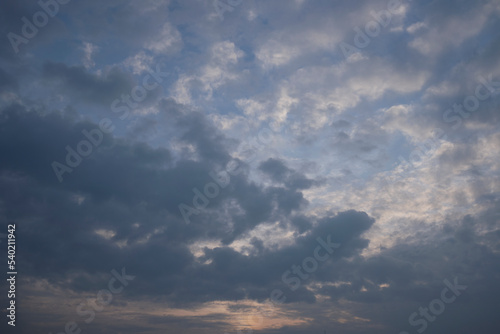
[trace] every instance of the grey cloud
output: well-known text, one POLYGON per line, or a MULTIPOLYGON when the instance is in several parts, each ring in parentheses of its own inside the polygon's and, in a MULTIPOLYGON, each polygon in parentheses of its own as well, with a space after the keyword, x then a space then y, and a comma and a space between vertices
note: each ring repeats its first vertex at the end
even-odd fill
POLYGON ((308 178, 302 174, 295 171, 289 168, 281 161, 276 159, 271 158, 259 164, 259 169, 270 177, 275 182, 283 184, 287 187, 291 189, 307 189, 315 185, 315 181, 308 178))
POLYGON ((134 84, 130 76, 117 68, 113 68, 106 74, 101 77, 97 75, 88 73, 86 69, 82 66, 78 66, 70 67, 61 63, 53 63, 49 62, 44 65, 43 73, 46 80, 55 80, 60 83, 59 87, 72 93, 88 102, 101 103, 109 106, 114 99, 119 97, 123 94, 129 94, 134 84))
MULTIPOLYGON (((387 8, 388 1, 244 1, 218 20, 212 1, 72 1, 15 55, 5 34, 20 31, 23 16, 30 17, 40 8, 36 1, 5 0, 0 13, 0 29, 4 36, 0 54, 0 226, 17 223, 19 273, 18 333, 59 332, 68 320, 75 320, 74 304, 106 287, 111 269, 123 267, 137 279, 92 323, 81 330, 96 333, 159 332, 163 333, 234 332, 235 314, 255 312, 254 302, 266 302, 274 288, 284 291, 286 302, 277 308, 277 318, 286 315, 304 323, 260 330, 263 334, 292 333, 384 333, 415 332, 407 317, 439 296, 445 279, 456 278, 469 288, 427 327, 426 333, 498 333, 499 265, 500 238, 497 161, 493 153, 498 146, 498 96, 482 101, 478 111, 461 120, 460 129, 443 119, 444 111, 473 94, 481 74, 499 81, 498 50, 498 5, 496 1, 412 1, 397 23, 386 28, 361 51, 363 59, 347 64, 337 43, 353 41, 354 29, 374 19, 370 12, 387 8), (110 114, 110 103, 140 84, 123 61, 138 56, 172 74, 147 99, 128 122, 120 122, 110 114), (403 172, 398 182, 411 196, 395 199, 371 182, 383 172, 390 178, 398 168, 396 157, 406 153, 436 127, 445 131, 442 149, 426 167, 403 172), (50 164, 65 161, 67 144, 72 148, 83 139, 82 130, 96 128, 99 117, 109 117, 118 130, 103 136, 103 142, 59 183, 50 164), (193 206, 194 191, 213 181, 210 172, 223 170, 230 160, 239 163, 240 172, 186 224, 178 208, 181 203, 193 206), (329 237, 341 246, 294 291, 281 279, 284 272, 313 254, 320 238, 329 237), (280 131, 254 162, 246 162, 231 156, 237 146, 278 115, 280 131), (213 45, 233 45, 244 54, 222 74, 214 66, 231 60, 213 58, 213 45), (82 42, 99 47, 93 70, 80 66, 82 42), (213 303, 230 302, 226 313, 197 314, 213 303), (417 39, 432 47, 426 56, 410 44, 417 39), (372 208, 376 193, 395 204, 372 208), (389 107, 407 105, 398 118, 385 114, 389 107), (202 74, 207 76, 184 87, 180 78, 202 74), (193 315, 170 315, 171 308, 193 310, 193 315), (192 105, 183 105, 176 93, 192 96, 192 105), (405 29, 417 21, 425 25, 414 33, 405 29), (344 110, 335 103, 352 95, 356 101, 345 101, 344 110), (223 76, 234 76, 229 85, 217 81, 223 76), (349 87, 341 94, 331 94, 338 87, 349 87), (240 108, 239 100, 248 101, 248 109, 240 108), (449 92, 440 84, 453 83, 449 92), (421 191, 411 187, 422 182, 421 191)), ((0 332, 10 331, 2 320, 0 332)), ((0 255, 6 256, 2 237, 0 255)), ((4 280, 0 290, 8 289, 4 280)))

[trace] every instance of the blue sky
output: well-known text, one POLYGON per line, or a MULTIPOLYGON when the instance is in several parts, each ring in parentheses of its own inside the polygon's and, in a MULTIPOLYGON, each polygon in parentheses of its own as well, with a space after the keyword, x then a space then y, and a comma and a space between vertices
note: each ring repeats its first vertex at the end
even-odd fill
POLYGON ((5 1, 1 4, 0 95, 0 210, 2 254, 6 253, 7 224, 16 223, 18 272, 17 327, 2 323, 9 333, 64 332, 65 328, 96 333, 323 333, 468 333, 474 331, 498 333, 500 218, 499 204, 500 1, 440 1, 202 0, 5 1), (132 277, 118 294, 109 282, 124 269, 132 277), (102 300, 103 288, 113 300, 102 300))

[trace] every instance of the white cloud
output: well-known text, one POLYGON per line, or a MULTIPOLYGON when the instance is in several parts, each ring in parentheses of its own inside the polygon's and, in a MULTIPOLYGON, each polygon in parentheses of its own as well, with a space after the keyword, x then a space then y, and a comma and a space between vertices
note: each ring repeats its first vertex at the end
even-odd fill
POLYGON ((257 48, 255 53, 263 68, 268 69, 285 65, 291 61, 301 56, 320 51, 333 51, 340 41, 340 35, 336 29, 331 25, 326 25, 324 30, 310 29, 305 31, 296 29, 283 31, 274 34, 257 48))
POLYGON ((241 76, 235 67, 244 54, 241 50, 236 47, 234 43, 227 41, 214 43, 210 50, 210 58, 206 65, 197 70, 192 75, 182 74, 173 87, 173 96, 179 103, 188 104, 192 104, 192 91, 198 89, 204 94, 204 100, 210 100, 214 91, 228 82, 235 80, 241 76))
POLYGON ((93 59, 94 54, 99 50, 99 47, 91 43, 87 42, 83 42, 83 44, 80 48, 83 52, 84 53, 82 61, 85 67, 89 69, 89 68, 93 68, 95 66, 95 62, 93 59))
POLYGON ((438 84, 431 86, 427 88, 423 97, 424 99, 428 98, 437 97, 451 97, 458 93, 460 88, 458 84, 454 82, 448 81, 447 80, 438 84))
POLYGON ((129 68, 131 69, 132 73, 138 75, 147 70, 151 68, 151 65, 153 61, 153 57, 149 55, 147 55, 143 50, 135 55, 128 58, 124 60, 123 64, 129 68))
MULTIPOLYGON (((427 22, 421 24, 430 27, 426 31, 421 33, 409 43, 409 46, 417 50, 421 53, 428 56, 435 56, 452 47, 456 47, 460 45, 466 40, 478 34, 483 28, 492 12, 494 7, 494 3, 488 3, 482 6, 478 3, 474 10, 468 11, 465 16, 454 16, 432 24, 427 22)), ((419 26, 412 26, 408 28, 414 27, 409 32, 416 33, 419 26)))
POLYGON ((159 32, 150 37, 148 41, 144 45, 145 49, 149 50, 155 53, 162 54, 170 54, 175 53, 181 50, 183 45, 182 38, 180 32, 173 26, 167 22, 163 26, 159 32))
POLYGON ((426 26, 427 25, 423 22, 418 22, 409 26, 406 30, 411 34, 413 34, 421 29, 425 28, 426 26))
POLYGON ((355 107, 363 99, 376 100, 382 97, 386 92, 391 91, 403 94, 419 91, 430 76, 429 72, 410 69, 404 72, 394 67, 390 63, 376 59, 367 59, 352 63, 345 63, 328 67, 316 66, 300 69, 291 77, 290 82, 292 96, 297 97, 301 101, 309 102, 313 109, 325 110, 332 109, 340 111, 355 107))

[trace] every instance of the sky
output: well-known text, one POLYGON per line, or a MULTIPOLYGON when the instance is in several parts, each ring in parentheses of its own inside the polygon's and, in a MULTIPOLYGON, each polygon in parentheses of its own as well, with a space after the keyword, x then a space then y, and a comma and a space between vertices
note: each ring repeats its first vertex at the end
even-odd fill
POLYGON ((0 282, 1 333, 83 333, 328 334, 499 333, 500 280, 500 0, 370 0, 348 1, 320 0, 85 0, 3 0, 0 6, 0 248, 3 276, 9 278, 8 240, 15 239, 15 286, 5 279, 0 282))

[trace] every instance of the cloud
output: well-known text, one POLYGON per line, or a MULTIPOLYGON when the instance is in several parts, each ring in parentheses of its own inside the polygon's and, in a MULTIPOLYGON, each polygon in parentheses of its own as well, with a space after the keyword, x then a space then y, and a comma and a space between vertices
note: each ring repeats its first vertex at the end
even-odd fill
POLYGON ((99 49, 97 46, 92 44, 93 43, 84 42, 81 48, 84 54, 83 57, 83 63, 86 68, 91 68, 95 66, 95 62, 92 60, 93 56, 99 49))
POLYGON ((61 63, 53 63, 49 62, 44 65, 43 74, 47 81, 53 81, 59 84, 61 88, 66 90, 87 102, 101 103, 110 105, 114 98, 118 97, 125 92, 130 92, 133 86, 133 82, 128 74, 117 68, 112 68, 106 73, 102 75, 89 73, 82 67, 75 66, 71 67, 61 63))
POLYGON ((161 53, 161 54, 178 52, 182 46, 182 39, 180 34, 170 23, 165 23, 162 28, 159 34, 153 38, 145 44, 145 49, 149 50, 156 53, 161 53))
MULTIPOLYGON (((0 50, 0 218, 4 239, 7 224, 16 223, 18 275, 16 300, 19 333, 61 332, 68 321, 75 321, 82 330, 94 333, 227 333, 251 330, 255 333, 411 333, 420 328, 409 323, 410 316, 440 298, 447 281, 468 285, 466 290, 427 326, 426 333, 471 332, 497 333, 499 226, 499 159, 498 94, 500 83, 498 1, 402 1, 389 22, 359 52, 345 59, 340 42, 352 44, 357 33, 380 18, 390 4, 385 0, 352 2, 306 1, 231 2, 221 22, 212 2, 147 0, 143 1, 90 1, 61 4, 59 13, 16 55, 6 37, 0 50), (114 268, 137 277, 87 324, 76 307, 106 289, 114 268), (162 71, 162 82, 124 119, 112 112, 111 103, 131 95, 152 71, 162 71), (53 169, 54 161, 66 165, 69 152, 82 150, 87 140, 93 150, 59 179, 53 169), (104 118, 114 129, 90 140, 87 131, 98 129, 104 118), (276 293, 283 295, 283 304, 271 302, 276 293), (180 204, 190 209, 188 222, 180 204)), ((31 19, 41 6, 36 2, 7 0, 0 15, 0 27, 5 33, 22 31, 23 17, 31 19)), ((2 321, 1 332, 11 327, 2 321)), ((8 290, 5 280, 0 289, 8 290)))
POLYGON ((202 94, 203 100, 211 100, 215 91, 229 82, 237 79, 241 75, 233 68, 243 56, 243 52, 236 47, 234 43, 227 41, 215 43, 211 47, 209 57, 206 65, 199 69, 195 75, 181 75, 175 84, 173 90, 173 95, 177 102, 185 104, 192 104, 192 93, 202 94))
MULTIPOLYGON (((430 12, 434 14, 429 15, 429 21, 432 28, 422 33, 410 42, 410 47, 414 48, 424 55, 433 57, 450 48, 456 48, 466 40, 478 34, 487 22, 489 16, 493 13, 494 16, 498 9, 498 4, 494 1, 487 2, 480 4, 472 4, 462 1, 460 6, 464 9, 459 15, 450 15, 448 10, 442 7, 442 3, 435 5, 436 10, 430 12)), ((413 28, 410 32, 414 33, 413 28)))

